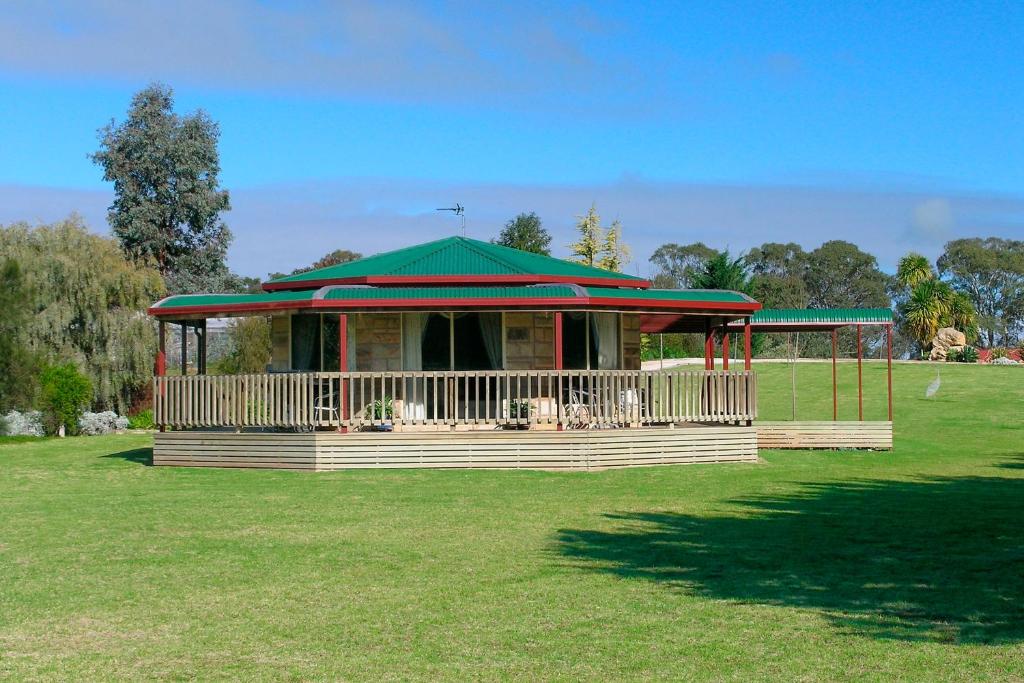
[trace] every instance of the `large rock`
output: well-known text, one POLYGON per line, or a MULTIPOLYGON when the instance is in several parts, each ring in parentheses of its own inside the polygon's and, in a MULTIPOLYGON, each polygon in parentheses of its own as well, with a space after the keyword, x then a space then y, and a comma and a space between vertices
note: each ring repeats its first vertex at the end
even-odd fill
POLYGON ((932 348, 929 357, 930 360, 937 361, 944 361, 951 350, 961 350, 966 344, 966 338, 965 334, 951 327, 939 329, 936 335, 931 342, 932 348))

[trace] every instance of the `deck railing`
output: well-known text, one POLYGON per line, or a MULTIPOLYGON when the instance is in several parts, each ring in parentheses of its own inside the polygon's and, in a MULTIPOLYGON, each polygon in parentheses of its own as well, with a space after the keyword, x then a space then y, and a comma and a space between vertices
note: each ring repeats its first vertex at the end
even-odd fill
POLYGON ((157 425, 177 428, 255 427, 305 429, 325 428, 382 429, 471 425, 512 428, 546 424, 569 428, 632 426, 686 422, 740 423, 756 419, 756 377, 752 371, 714 371, 540 370, 526 371, 291 373, 237 375, 160 376, 154 378, 154 415, 157 425))

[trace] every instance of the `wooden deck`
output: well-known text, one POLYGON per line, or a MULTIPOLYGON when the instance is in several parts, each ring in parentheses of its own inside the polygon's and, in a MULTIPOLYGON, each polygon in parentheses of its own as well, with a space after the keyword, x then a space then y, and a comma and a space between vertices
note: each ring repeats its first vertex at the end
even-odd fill
POLYGON ((893 449, 893 423, 888 421, 862 421, 765 422, 755 422, 757 436, 758 448, 765 449, 893 449))
POLYGON ((153 465, 291 469, 317 471, 376 468, 480 468, 591 471, 625 467, 690 463, 757 462, 756 434, 753 427, 689 425, 675 428, 664 427, 564 430, 502 430, 438 432, 360 432, 350 433, 324 432, 300 433, 181 431, 155 434, 153 465))

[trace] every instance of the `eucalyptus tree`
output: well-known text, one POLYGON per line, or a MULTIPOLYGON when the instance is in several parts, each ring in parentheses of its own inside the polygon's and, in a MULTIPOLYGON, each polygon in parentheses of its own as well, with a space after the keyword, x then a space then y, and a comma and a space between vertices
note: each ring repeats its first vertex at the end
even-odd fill
POLYGON ((550 245, 553 238, 544 227, 540 218, 535 212, 523 212, 507 222, 497 238, 492 241, 500 245, 542 255, 550 255, 550 245))
POLYGON ((173 109, 173 90, 161 84, 152 84, 133 96, 125 121, 118 124, 113 120, 99 131, 100 149, 90 158, 104 169, 104 180, 114 183, 114 200, 108 211, 108 221, 124 252, 135 261, 154 264, 173 292, 221 289, 228 274, 224 259, 232 237, 220 214, 230 208, 229 194, 219 186, 218 125, 202 110, 186 115, 176 114, 173 109))

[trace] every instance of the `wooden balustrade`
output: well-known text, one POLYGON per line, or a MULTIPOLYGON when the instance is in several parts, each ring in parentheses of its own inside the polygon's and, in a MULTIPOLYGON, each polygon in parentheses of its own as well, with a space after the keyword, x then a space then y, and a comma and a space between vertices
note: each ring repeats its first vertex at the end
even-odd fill
POLYGON ((154 378, 154 417, 157 425, 182 428, 259 427, 309 430, 320 428, 376 429, 457 427, 462 426, 525 428, 535 425, 561 425, 565 428, 632 426, 686 422, 739 423, 756 419, 756 377, 752 371, 694 371, 674 369, 665 371, 569 370, 434 372, 323 372, 234 375, 159 376, 154 378))

